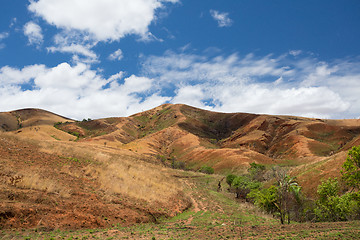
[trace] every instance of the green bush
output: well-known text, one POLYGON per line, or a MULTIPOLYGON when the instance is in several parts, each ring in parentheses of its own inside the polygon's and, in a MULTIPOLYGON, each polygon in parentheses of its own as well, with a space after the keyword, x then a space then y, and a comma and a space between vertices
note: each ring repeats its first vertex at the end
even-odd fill
POLYGON ((261 184, 261 183, 255 180, 251 180, 249 177, 245 176, 237 176, 232 182, 231 186, 235 191, 237 199, 238 198, 248 199, 247 195, 249 194, 251 190, 257 189, 260 188, 261 184))
POLYGON ((279 199, 278 188, 273 185, 268 188, 261 189, 261 190, 257 189, 253 189, 248 195, 249 198, 253 199, 254 202, 259 208, 264 210, 269 213, 274 213, 278 211, 279 210, 278 205, 279 199))
POLYGON ((253 179, 259 181, 264 181, 265 166, 265 165, 255 163, 255 162, 251 163, 250 164, 250 168, 248 170, 249 173, 252 178, 253 179))
POLYGON ((226 182, 229 186, 230 188, 231 186, 233 181, 237 176, 233 174, 228 174, 226 177, 226 182))
POLYGON ((278 183, 267 188, 259 190, 261 188, 253 188, 248 195, 248 198, 252 199, 255 204, 262 209, 279 217, 281 223, 284 224, 286 220, 290 224, 290 218, 294 219, 294 215, 296 219, 298 219, 302 208, 301 189, 297 182, 295 178, 285 174, 280 178, 278 179, 278 183))
POLYGON ((342 167, 344 169, 341 171, 343 180, 350 186, 359 190, 360 186, 360 146, 354 146, 353 148, 348 151, 348 156, 342 167))
POLYGON ((61 122, 56 122, 55 124, 54 122, 54 127, 57 128, 63 123, 61 122))
POLYGON ((214 169, 212 167, 206 166, 202 166, 199 171, 203 173, 209 174, 213 174, 214 173, 214 169))
POLYGON ((315 215, 317 221, 344 221, 351 220, 355 219, 359 217, 360 209, 360 197, 358 192, 350 193, 346 193, 339 197, 339 184, 337 178, 333 179, 329 178, 329 179, 318 186, 318 191, 319 198, 316 202, 316 206, 314 210, 315 215))
POLYGON ((171 165, 172 168, 175 169, 180 169, 184 170, 186 169, 186 165, 185 162, 181 161, 176 161, 178 160, 173 159, 171 165))

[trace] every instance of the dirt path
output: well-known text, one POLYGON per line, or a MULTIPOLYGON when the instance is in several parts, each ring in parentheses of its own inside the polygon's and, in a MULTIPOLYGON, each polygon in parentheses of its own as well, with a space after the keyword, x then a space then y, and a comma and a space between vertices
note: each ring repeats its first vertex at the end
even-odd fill
MULTIPOLYGON (((187 225, 191 225, 192 222, 195 214, 201 211, 204 211, 200 214, 202 215, 207 211, 206 208, 199 199, 202 197, 200 196, 194 196, 195 191, 192 190, 190 195, 189 196, 190 199, 193 207, 194 214, 188 218, 188 219, 185 224, 187 225)), ((188 188, 192 189, 196 188, 195 184, 194 183, 190 183, 188 180, 184 179, 182 181, 188 188)))

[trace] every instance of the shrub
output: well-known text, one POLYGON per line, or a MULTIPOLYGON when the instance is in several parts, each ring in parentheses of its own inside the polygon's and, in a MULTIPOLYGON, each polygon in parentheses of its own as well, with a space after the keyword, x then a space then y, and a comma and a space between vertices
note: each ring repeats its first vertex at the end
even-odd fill
POLYGON ((166 162, 167 158, 163 155, 162 155, 159 154, 155 157, 162 162, 164 164, 166 162))
POLYGON ((206 166, 202 166, 204 167, 201 167, 199 171, 203 173, 209 174, 213 174, 214 173, 214 169, 212 167, 206 166))
POLYGON ((237 176, 232 174, 228 174, 226 177, 226 182, 229 186, 230 188, 231 186, 233 181, 237 176))
POLYGON ((266 170, 265 165, 255 163, 255 162, 251 163, 250 164, 250 169, 249 167, 248 171, 251 177, 255 180, 260 181, 264 181, 265 179, 264 180, 265 168, 266 170))
POLYGON ((318 186, 318 190, 319 198, 316 202, 316 206, 314 210, 315 215, 317 221, 343 221, 352 220, 358 217, 360 212, 360 198, 358 192, 352 193, 347 193, 339 197, 339 187, 338 180, 329 178, 329 179, 318 186))
POLYGON ((354 146, 353 148, 348 151, 348 156, 342 167, 344 169, 341 171, 343 180, 350 186, 359 190, 360 184, 360 146, 354 146))
POLYGON ((256 189, 257 189, 261 186, 260 182, 253 180, 246 176, 239 176, 232 180, 232 182, 231 187, 235 189, 236 197, 239 198, 248 199, 247 195, 249 194, 251 190, 256 189))
POLYGON ((54 127, 57 128, 63 123, 61 122, 56 122, 55 124, 54 122, 54 127))
POLYGON ((172 168, 175 169, 180 169, 185 170, 186 168, 185 162, 181 161, 176 161, 178 160, 173 159, 171 165, 172 168))
POLYGON ((278 211, 278 205, 279 197, 278 190, 276 186, 273 185, 268 188, 260 189, 262 190, 256 189, 252 190, 248 195, 254 201, 255 205, 269 213, 274 213, 278 211))
POLYGON ((295 216, 299 215, 298 210, 302 208, 302 202, 300 196, 301 196, 300 192, 301 188, 298 184, 295 179, 287 175, 283 175, 278 181, 277 186, 273 185, 268 188, 257 190, 260 188, 253 188, 249 194, 248 193, 248 198, 252 199, 256 205, 266 211, 275 215, 279 216, 281 224, 285 224, 284 223, 287 218, 287 222, 290 223, 290 215, 295 213, 295 216))

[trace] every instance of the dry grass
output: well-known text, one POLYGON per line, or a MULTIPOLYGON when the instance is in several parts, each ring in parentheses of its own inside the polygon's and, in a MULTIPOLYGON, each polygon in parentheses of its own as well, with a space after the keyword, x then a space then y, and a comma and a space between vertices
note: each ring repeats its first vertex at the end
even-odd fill
POLYGON ((43 191, 47 193, 59 194, 61 197, 68 198, 72 195, 71 194, 70 190, 66 187, 65 187, 60 184, 55 180, 47 178, 42 177, 40 173, 28 172, 21 172, 9 178, 9 184, 10 184, 19 188, 37 190, 43 191))
POLYGON ((173 179, 168 175, 166 170, 148 163, 138 161, 135 163, 122 159, 117 159, 101 166, 88 165, 85 175, 91 176, 100 182, 100 188, 108 194, 124 194, 130 197, 144 200, 150 202, 163 202, 177 193, 180 189, 179 183, 173 179))
POLYGON ((181 184, 169 174, 169 170, 160 166, 143 161, 143 157, 140 154, 122 149, 116 149, 100 146, 95 144, 76 142, 42 141, 37 143, 43 152, 54 154, 64 157, 78 158, 81 162, 86 163, 82 170, 71 169, 67 164, 61 168, 61 172, 65 173, 71 176, 78 178, 84 177, 93 179, 99 183, 100 187, 109 197, 114 194, 123 194, 133 198, 144 200, 148 202, 165 202, 171 197, 181 190, 181 184))

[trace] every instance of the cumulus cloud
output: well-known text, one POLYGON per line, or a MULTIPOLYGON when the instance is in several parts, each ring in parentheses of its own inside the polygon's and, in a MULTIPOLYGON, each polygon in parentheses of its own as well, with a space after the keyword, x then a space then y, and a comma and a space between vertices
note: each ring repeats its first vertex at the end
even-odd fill
POLYGON ((44 65, 35 65, 27 66, 21 69, 5 66, 0 69, 0 110, 4 111, 27 107, 40 107, 67 116, 79 119, 90 117, 94 118, 114 116, 125 116, 154 107, 166 102, 177 103, 183 103, 211 110, 226 112, 244 112, 274 114, 327 118, 355 118, 359 116, 360 110, 360 102, 358 91, 360 87, 360 59, 344 59, 331 62, 324 62, 312 57, 294 58, 286 54, 277 57, 272 55, 258 56, 251 54, 243 56, 237 54, 208 57, 204 54, 196 54, 176 53, 170 51, 161 56, 143 57, 142 70, 139 74, 127 76, 122 70, 108 77, 102 76, 101 71, 92 70, 89 64, 78 62, 72 65, 65 62, 53 67, 48 67, 44 65))
POLYGON ((153 80, 145 77, 138 77, 134 75, 124 79, 122 71, 106 79, 96 71, 90 69, 89 65, 79 63, 73 66, 67 63, 62 63, 54 67, 50 68, 43 65, 34 65, 25 67, 21 69, 13 68, 7 66, 0 69, 0 97, 2 100, 0 103, 0 110, 5 111, 28 107, 34 107, 43 108, 73 118, 80 119, 89 117, 94 118, 113 116, 125 116, 154 107, 170 99, 167 97, 160 96, 155 92, 151 91, 153 80))
POLYGON ((73 54, 73 59, 76 61, 74 62, 94 63, 98 62, 98 57, 96 53, 90 49, 92 47, 90 46, 85 46, 78 44, 71 44, 69 45, 56 46, 49 47, 46 49, 50 52, 55 52, 68 53, 73 54), (78 57, 80 56, 84 57, 82 58, 78 57))
POLYGON ((356 60, 351 61, 345 60, 327 63, 309 57, 296 60, 289 58, 284 55, 278 57, 268 56, 258 57, 251 53, 242 57, 237 54, 208 58, 201 55, 168 52, 163 56, 154 56, 145 60, 143 64, 143 74, 158 80, 157 84, 166 89, 174 89, 172 103, 187 103, 197 107, 210 108, 217 111, 232 112, 244 112, 293 115, 327 118, 353 118, 358 116, 360 111, 360 102, 357 91, 360 87, 360 61, 356 60))
POLYGON ((109 55, 108 59, 112 61, 118 60, 119 62, 123 57, 123 53, 121 49, 119 49, 117 50, 111 54, 109 55))
POLYGON ((215 10, 210 10, 210 13, 213 18, 217 21, 219 27, 227 27, 231 26, 233 22, 232 19, 229 18, 229 13, 220 13, 219 11, 215 10))
POLYGON ((14 86, 18 86, 27 82, 28 82, 40 73, 45 71, 46 67, 43 65, 30 65, 32 66, 27 66, 22 69, 18 69, 7 66, 2 67, 0 70, 0 87, 7 88, 5 87, 14 86))
POLYGON ((39 46, 43 43, 43 36, 41 27, 37 24, 33 22, 30 21, 24 25, 24 35, 27 36, 28 40, 30 45, 34 45, 39 46))
POLYGON ((105 0, 101 1, 95 0, 40 0, 36 1, 31 1, 28 9, 49 23, 65 31, 74 30, 86 35, 96 41, 109 41, 118 40, 127 35, 134 34, 146 38, 149 36, 149 26, 156 18, 156 11, 164 7, 164 3, 175 3, 179 0, 105 0))

